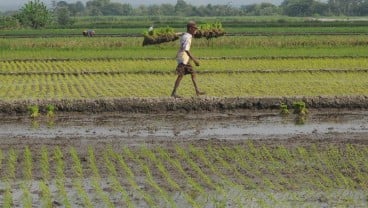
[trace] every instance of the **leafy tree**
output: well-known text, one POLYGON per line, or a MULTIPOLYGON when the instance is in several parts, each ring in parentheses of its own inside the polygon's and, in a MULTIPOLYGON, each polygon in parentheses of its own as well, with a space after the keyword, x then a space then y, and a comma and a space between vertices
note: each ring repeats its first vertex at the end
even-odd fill
POLYGON ((57 23, 60 25, 64 26, 71 25, 73 22, 70 16, 70 12, 67 6, 63 6, 61 7, 57 7, 55 10, 56 17, 57 19, 57 23))
POLYGON ((86 4, 86 8, 88 11, 88 15, 95 16, 99 16, 104 15, 103 11, 104 7, 106 7, 109 3, 110 5, 110 0, 91 0, 93 1, 88 1, 86 4))
POLYGON ((311 9, 313 13, 313 15, 319 15, 326 16, 330 15, 329 8, 328 10, 328 5, 325 3, 320 2, 316 1, 314 1, 311 7, 311 9))
POLYGON ((259 4, 253 4, 245 6, 244 7, 245 11, 247 15, 258 16, 260 15, 265 16, 274 15, 279 14, 279 8, 276 6, 270 3, 263 3, 259 4))
POLYGON ((189 16, 188 13, 190 13, 191 6, 187 4, 184 0, 177 0, 177 2, 175 6, 175 11, 176 15, 181 16, 189 16))
POLYGON ((19 12, 15 16, 23 26, 27 26, 31 27, 35 29, 39 28, 44 27, 52 21, 52 15, 50 11, 43 2, 41 2, 38 0, 31 0, 22 7, 19 12))
POLYGON ((283 9, 283 13, 286 15, 291 16, 310 16, 312 13, 311 6, 313 2, 313 0, 284 0, 286 1, 282 2, 281 7, 283 9))
POLYGON ((12 16, 0 16, 0 29, 15 29, 20 27, 20 25, 18 19, 17 19, 12 16))
POLYGON ((332 13, 333 13, 336 15, 346 15, 350 16, 361 15, 367 15, 367 13, 365 11, 367 10, 368 2, 367 0, 329 0, 328 3, 328 5, 332 13))
POLYGON ((170 16, 174 14, 175 14, 175 7, 173 5, 169 4, 161 4, 161 7, 160 5, 161 9, 162 15, 170 16))
POLYGON ((110 3, 108 4, 107 4, 101 8, 100 7, 100 11, 101 11, 103 15, 111 15, 113 16, 124 15, 124 8, 123 4, 117 3, 110 3))

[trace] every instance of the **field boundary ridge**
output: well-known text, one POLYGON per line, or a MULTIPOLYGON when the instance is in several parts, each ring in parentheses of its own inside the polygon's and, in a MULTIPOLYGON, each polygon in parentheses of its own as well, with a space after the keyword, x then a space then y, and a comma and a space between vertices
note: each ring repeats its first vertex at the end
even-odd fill
POLYGON ((37 105, 41 112, 46 112, 47 106, 51 105, 55 106, 57 112, 89 112, 93 113, 106 112, 122 112, 139 113, 170 112, 179 111, 183 112, 196 111, 217 111, 243 109, 280 109, 280 104, 285 104, 291 108, 293 103, 301 101, 305 103, 307 108, 320 109, 326 108, 351 109, 368 109, 368 95, 352 95, 350 96, 320 96, 308 97, 304 96, 282 97, 201 97, 183 98, 177 99, 169 97, 159 98, 113 98, 91 99, 62 99, 58 100, 54 99, 50 100, 28 100, 0 101, 0 113, 7 114, 27 114, 30 106, 37 105))

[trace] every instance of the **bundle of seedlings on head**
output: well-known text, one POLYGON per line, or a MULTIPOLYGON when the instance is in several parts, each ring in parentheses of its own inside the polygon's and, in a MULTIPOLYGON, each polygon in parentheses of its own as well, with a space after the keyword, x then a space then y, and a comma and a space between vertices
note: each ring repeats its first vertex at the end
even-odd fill
POLYGON ((176 33, 175 33, 174 29, 169 27, 164 27, 166 28, 161 28, 153 29, 143 33, 144 38, 142 46, 157 44, 174 41, 178 39, 179 39, 179 35, 176 33))
POLYGON ((212 24, 208 23, 199 25, 198 29, 195 34, 194 37, 197 38, 203 38, 203 37, 207 39, 216 38, 224 35, 225 33, 221 23, 219 22, 217 22, 212 24))

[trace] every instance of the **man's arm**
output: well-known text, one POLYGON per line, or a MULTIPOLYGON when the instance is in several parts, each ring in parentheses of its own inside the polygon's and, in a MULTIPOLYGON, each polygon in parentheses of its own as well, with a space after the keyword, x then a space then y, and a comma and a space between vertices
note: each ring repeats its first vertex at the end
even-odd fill
POLYGON ((198 60, 188 51, 187 50, 185 51, 190 58, 192 61, 193 59, 193 63, 194 62, 196 66, 199 66, 200 64, 198 60))

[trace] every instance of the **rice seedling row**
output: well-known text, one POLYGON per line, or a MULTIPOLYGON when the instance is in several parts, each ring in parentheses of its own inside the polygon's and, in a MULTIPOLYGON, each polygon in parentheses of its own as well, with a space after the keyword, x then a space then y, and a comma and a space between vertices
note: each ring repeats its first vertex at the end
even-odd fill
MULTIPOLYGON (((368 38, 364 35, 349 36, 339 35, 333 35, 323 36, 317 35, 295 36, 276 36, 278 35, 266 36, 253 36, 241 37, 237 36, 227 37, 221 37, 214 40, 196 39, 193 42, 193 47, 198 48, 224 48, 222 47, 240 48, 271 47, 286 48, 303 47, 330 47, 353 46, 364 46, 368 43, 368 38)), ((1 39, 0 41, 1 45, 0 49, 16 50, 35 49, 37 50, 49 48, 58 49, 97 49, 112 49, 116 48, 135 49, 140 49, 142 52, 148 48, 142 46, 143 37, 135 38, 126 37, 122 38, 116 37, 86 38, 70 37, 72 38, 37 38, 1 39)), ((160 45, 147 47, 150 48, 156 48, 166 49, 174 47, 176 48, 179 42, 171 42, 160 45)))
MULTIPOLYGON (((25 100, 48 99, 79 99, 114 98, 137 97, 167 97, 172 89, 176 76, 173 74, 116 74, 112 75, 106 74, 82 75, 32 75, 0 75, 0 97, 4 100, 25 100)), ((201 74, 198 78, 199 86, 206 92, 208 96, 226 97, 269 96, 307 96, 328 95, 332 96, 343 95, 368 95, 366 73, 368 72, 353 71, 337 73, 333 73, 328 72, 304 72, 280 73, 276 72, 270 73, 229 73, 201 74)), ((184 96, 193 96, 194 90, 190 79, 188 78, 183 80, 178 92, 184 96)))
POLYGON ((367 195, 366 197, 368 171, 367 166, 368 157, 366 145, 332 144, 319 147, 315 145, 290 147, 282 145, 275 147, 256 145, 251 141, 233 145, 212 144, 201 146, 189 146, 176 145, 171 148, 140 146, 107 147, 107 151, 100 152, 90 146, 85 152, 73 147, 48 149, 43 146, 41 152, 27 147, 17 152, 13 149, 2 150, 0 190, 4 193, 0 197, 0 205, 30 207, 41 205, 48 206, 57 204, 67 207, 93 207, 97 206, 110 207, 150 207, 154 206, 169 207, 190 206, 194 207, 227 205, 238 206, 296 206, 300 205, 319 206, 326 204, 337 206, 367 206, 367 195), (14 161, 19 161, 19 166, 14 169, 14 161), (323 198, 323 200, 313 200, 317 198, 323 198))
MULTIPOLYGON (((121 59, 117 60, 80 60, 58 61, 47 61, 43 60, 27 61, 0 61, 0 74, 6 75, 49 74, 91 74, 104 73, 108 74, 125 73, 173 73, 175 69, 176 63, 174 59, 156 60, 128 60, 121 59)), ((306 71, 347 71, 368 70, 368 63, 367 58, 352 58, 284 58, 262 59, 248 59, 244 58, 228 59, 224 58, 208 59, 201 58, 201 66, 197 68, 197 72, 202 73, 247 72, 283 72, 306 71)))
MULTIPOLYGON (((195 48, 195 54, 199 57, 217 57, 240 56, 245 57, 310 56, 316 57, 321 56, 360 56, 365 53, 368 40, 365 35, 349 37, 347 36, 326 36, 311 35, 307 36, 269 36, 235 37, 224 37, 218 38, 214 41, 209 41, 200 39, 193 41, 193 48, 195 48)), ((45 38, 13 39, 0 39, 0 54, 1 60, 28 59, 74 59, 97 58, 131 58, 174 57, 177 51, 178 43, 174 42, 162 44, 155 46, 141 47, 142 38, 89 38, 45 38)))

